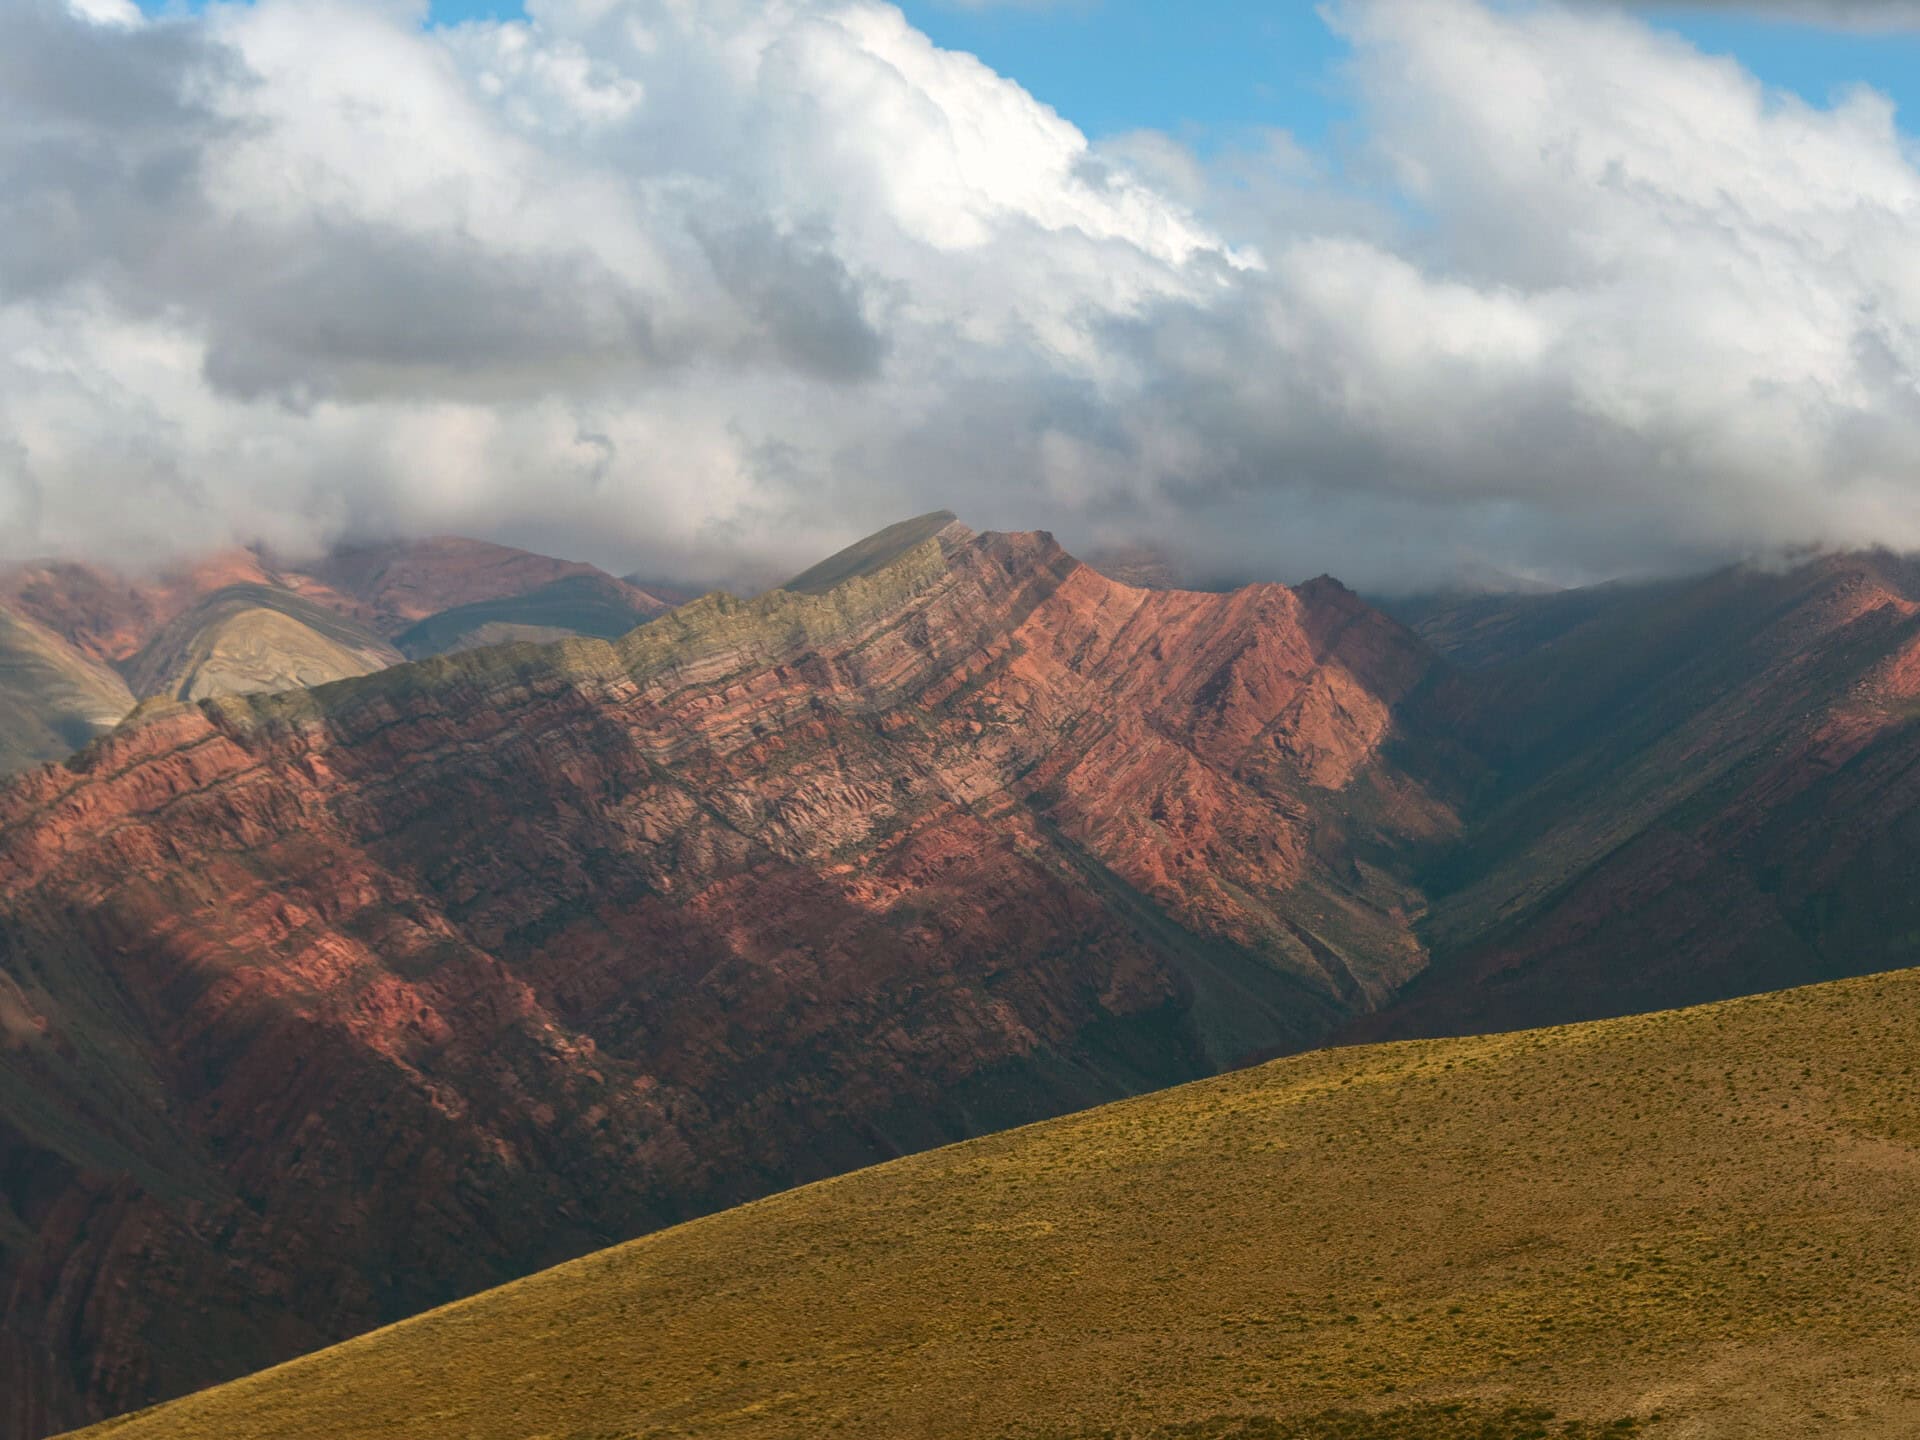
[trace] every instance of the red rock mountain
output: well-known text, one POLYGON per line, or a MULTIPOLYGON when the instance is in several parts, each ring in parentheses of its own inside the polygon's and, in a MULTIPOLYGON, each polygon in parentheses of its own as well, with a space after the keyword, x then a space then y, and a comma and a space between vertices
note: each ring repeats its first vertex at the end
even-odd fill
MULTIPOLYGON (((1330 581, 1212 595, 1128 588, 1080 564, 1042 535, 975 535, 937 515, 884 532, 751 603, 712 595, 619 637, 469 650, 308 691, 150 704, 109 738, 0 792, 0 1433, 17 1440, 231 1375, 656 1225, 878 1158, 1334 1038, 1455 1032, 1588 1018, 1914 963, 1920 928, 1920 565, 1872 554, 1660 585, 1408 604, 1417 635, 1330 581)), ((538 605, 503 618, 488 595, 417 617, 420 568, 360 559, 324 579, 395 643, 462 643, 557 615, 609 617, 593 576, 540 579, 538 605)))
POLYGON ((818 592, 700 600, 621 639, 476 650, 310 691, 154 706, 69 764, 25 775, 0 793, 0 1217, 6 1319, 0 1342, 5 1433, 29 1436, 228 1376, 656 1225, 866 1161, 1212 1071, 1255 1054, 1304 1045, 1394 994, 1426 961, 1409 925, 1419 905, 1397 874, 1456 825, 1398 718, 1431 666, 1418 639, 1330 581, 1212 595, 1128 589, 1079 564, 1044 535, 977 535, 951 524, 919 542, 815 573, 818 592))
MULTIPOLYGON (((0 576, 0 605, 23 615, 64 639, 83 655, 95 661, 117 662, 131 660, 156 633, 205 597, 229 586, 275 584, 277 579, 256 553, 239 551, 218 555, 165 574, 136 578, 102 567, 63 560, 17 567, 0 576)), ((330 592, 328 598, 345 610, 354 602, 330 592)))

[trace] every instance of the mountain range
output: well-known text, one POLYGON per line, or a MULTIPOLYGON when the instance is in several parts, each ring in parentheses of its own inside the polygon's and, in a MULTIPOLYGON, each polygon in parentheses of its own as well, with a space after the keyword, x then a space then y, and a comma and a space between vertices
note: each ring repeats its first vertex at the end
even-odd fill
POLYGON ((162 573, 138 576, 69 561, 22 565, 0 574, 0 775, 64 757, 125 719, 139 701, 158 696, 190 701, 216 694, 286 690, 364 674, 420 656, 506 640, 619 635, 669 606, 635 586, 588 566, 465 539, 440 539, 344 549, 296 567, 256 550, 224 554, 162 573))
POLYGON ((1404 612, 1455 661, 1471 703, 1454 731, 1488 766, 1468 807, 1468 830, 1421 878, 1432 910, 1421 927, 1436 961, 1388 1010, 1348 1033, 1376 1037, 1458 1033, 1621 1015, 1912 964, 1920 923, 1916 820, 1920 797, 1920 563, 1887 554, 1847 554, 1785 568, 1742 566, 1684 582, 1419 608, 1404 612))
POLYGON ((141 589, 50 566, 10 583, 23 675, 71 653, 35 743, 64 745, 140 688, 144 704, 76 756, 0 788, 0 1426, 25 1438, 200 1387, 656 1228, 885 1159, 1325 1044, 1590 1020, 1889 969, 1913 959, 1909 827, 1920 658, 1920 567, 1873 553, 1600 591, 1413 597, 1380 609, 1330 579, 1209 594, 1120 584, 1038 534, 974 534, 944 512, 893 527, 751 601, 716 593, 678 606, 587 568, 453 541, 346 554, 295 572, 250 557, 141 589))

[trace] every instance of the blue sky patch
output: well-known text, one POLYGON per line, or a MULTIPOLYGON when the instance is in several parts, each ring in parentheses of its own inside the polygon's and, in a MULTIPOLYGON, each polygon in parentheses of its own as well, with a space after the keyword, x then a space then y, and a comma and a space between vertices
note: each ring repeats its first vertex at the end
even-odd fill
MULTIPOLYGON (((903 0, 904 13, 939 45, 975 54, 1097 138, 1144 128, 1168 131, 1204 149, 1260 128, 1284 128, 1310 144, 1323 138, 1347 113, 1339 72, 1344 46, 1307 0, 1278 5, 1237 0, 1062 0, 1058 3, 961 6, 950 0, 903 0)), ((1865 83, 1895 99, 1907 128, 1920 113, 1920 36, 1864 34, 1677 8, 1648 15, 1711 52, 1734 56, 1763 81, 1823 106, 1851 87, 1865 83)), ((436 23, 524 15, 517 0, 432 0, 436 23)), ((181 0, 141 0, 150 12, 184 8, 181 0)))

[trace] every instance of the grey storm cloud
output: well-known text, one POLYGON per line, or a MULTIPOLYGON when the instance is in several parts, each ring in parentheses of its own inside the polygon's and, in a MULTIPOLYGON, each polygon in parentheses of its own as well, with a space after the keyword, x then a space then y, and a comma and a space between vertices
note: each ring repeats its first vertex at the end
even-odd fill
POLYGON ((147 559, 258 539, 295 553, 349 536, 460 530, 665 574, 795 563, 906 512, 948 505, 979 525, 1055 528, 1074 545, 1153 539, 1219 575, 1338 573, 1359 584, 1422 583, 1473 565, 1572 578, 1669 570, 1781 546, 1920 542, 1920 294, 1910 282, 1920 179, 1887 102, 1863 91, 1822 109, 1784 97, 1616 7, 1461 0, 1340 0, 1328 12, 1349 43, 1357 128, 1340 170, 1282 135, 1204 158, 1154 133, 1098 144, 974 58, 938 50, 891 6, 866 0, 546 0, 528 21, 421 30, 413 9, 384 0, 266 0, 147 20, 118 0, 22 0, 0 27, 0 559, 45 551, 147 559))
POLYGON ((245 83, 229 56, 196 27, 102 27, 81 23, 61 0, 24 0, 2 20, 6 44, 0 46, 0 188, 8 224, 0 246, 0 293, 16 299, 94 277, 109 267, 131 267, 199 204, 197 165, 225 122, 196 98, 215 83, 245 83))
POLYGON ((252 241, 231 251, 224 270, 235 282, 222 288, 211 276, 199 299, 207 324, 206 378, 215 388, 244 399, 273 398, 304 406, 323 400, 375 399, 395 392, 424 397, 512 398, 528 389, 603 382, 614 373, 672 363, 655 337, 644 296, 631 293, 588 256, 501 256, 465 238, 421 236, 369 225, 288 247, 252 241))
POLYGON ((798 370, 830 378, 857 380, 878 374, 885 341, 866 317, 860 288, 838 257, 819 239, 781 233, 763 219, 753 218, 725 227, 700 222, 693 231, 718 280, 749 317, 774 358, 798 370))

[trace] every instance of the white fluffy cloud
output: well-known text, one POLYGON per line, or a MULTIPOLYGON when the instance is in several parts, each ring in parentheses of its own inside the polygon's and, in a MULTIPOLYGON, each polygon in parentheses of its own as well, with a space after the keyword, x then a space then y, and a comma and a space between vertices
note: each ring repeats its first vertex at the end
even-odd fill
POLYGON ((1204 164, 1162 135, 1100 145, 972 57, 940 51, 887 4, 844 0, 534 0, 527 22, 421 30, 418 7, 381 0, 268 0, 144 23, 108 1, 20 0, 0 43, 0 551, 160 554, 259 538, 293 550, 353 534, 462 530, 661 571, 804 559, 855 530, 943 503, 986 525, 1051 525, 1075 543, 1148 535, 1224 571, 1339 572, 1365 584, 1428 578, 1472 562, 1573 576, 1670 567, 1799 542, 1920 544, 1920 273, 1913 266, 1920 179, 1887 103, 1865 92, 1824 110, 1768 94, 1747 75, 1617 12, 1444 0, 1345 0, 1333 13, 1353 46, 1369 192, 1345 192, 1288 140, 1204 164))

